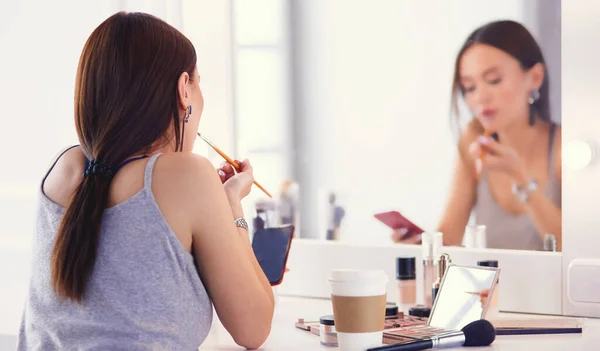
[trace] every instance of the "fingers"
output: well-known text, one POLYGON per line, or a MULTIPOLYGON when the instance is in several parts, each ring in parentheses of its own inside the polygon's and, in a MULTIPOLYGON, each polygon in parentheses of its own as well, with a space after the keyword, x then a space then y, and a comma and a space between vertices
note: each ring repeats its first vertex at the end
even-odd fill
POLYGON ((480 146, 480 147, 485 149, 491 152, 492 153, 500 155, 504 154, 505 149, 503 145, 494 140, 493 138, 484 136, 483 135, 478 137, 477 142, 480 146))
POLYGON ((480 144, 477 140, 469 145, 469 153, 473 159, 477 159, 481 158, 482 154, 482 149, 480 144))
POLYGON ((402 228, 394 230, 391 237, 393 242, 397 243, 408 244, 415 244, 419 243, 421 239, 421 235, 412 235, 405 239, 404 238, 406 234, 410 231, 406 228, 402 228))
POLYGON ((496 155, 488 154, 485 158, 484 160, 477 160, 480 162, 476 162, 476 167, 480 167, 479 172, 486 170, 495 171, 502 170, 506 168, 505 162, 506 163, 502 157, 496 155))
POLYGON ((219 167, 217 170, 217 172, 220 178, 222 183, 226 182, 229 179, 234 175, 235 175, 235 171, 233 167, 229 164, 227 162, 223 162, 219 167))
POLYGON ((251 173, 253 172, 253 169, 248 159, 244 159, 243 161, 236 160, 236 162, 240 167, 240 172, 244 172, 251 173))
POLYGON ((221 170, 226 174, 234 173, 235 171, 232 165, 225 161, 224 162, 223 161, 219 167, 220 171, 221 170))

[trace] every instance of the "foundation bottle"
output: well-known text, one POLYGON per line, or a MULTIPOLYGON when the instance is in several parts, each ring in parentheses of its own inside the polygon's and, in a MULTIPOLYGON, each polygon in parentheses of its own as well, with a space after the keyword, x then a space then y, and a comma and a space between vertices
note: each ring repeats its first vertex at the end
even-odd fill
MULTIPOLYGON (((498 278, 490 303, 489 301, 488 309, 486 315, 486 319, 497 317, 499 310, 499 280, 498 278)), ((486 260, 484 261, 478 261, 477 264, 478 266, 487 267, 493 267, 498 268, 498 260, 486 260)))
POLYGON ((416 283, 416 257, 397 257, 396 262, 396 277, 398 289, 398 304, 404 313, 410 307, 416 305, 416 292, 417 288, 416 283))
POLYGON ((443 243, 443 234, 440 232, 426 232, 422 234, 422 246, 423 268, 423 274, 424 294, 423 305, 426 307, 431 308, 433 304, 432 289, 437 276, 436 267, 437 269, 437 261, 439 256, 439 252, 443 243))

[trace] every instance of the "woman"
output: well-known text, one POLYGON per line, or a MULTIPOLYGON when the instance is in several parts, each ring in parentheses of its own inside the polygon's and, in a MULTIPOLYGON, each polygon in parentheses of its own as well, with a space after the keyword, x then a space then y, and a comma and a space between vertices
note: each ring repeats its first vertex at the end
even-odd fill
POLYGON ((241 172, 235 175, 231 166, 224 166, 216 172, 208 160, 191 153, 204 104, 193 44, 177 30, 153 16, 139 13, 118 13, 107 19, 91 34, 82 52, 77 73, 75 96, 75 124, 81 146, 70 148, 60 156, 41 183, 32 276, 19 336, 19 349, 197 350, 211 328, 213 303, 220 320, 238 345, 248 348, 258 348, 269 334, 274 305, 272 290, 252 251, 240 203, 249 192, 253 181, 252 168, 248 161, 241 162, 241 172))
MULTIPOLYGON (((550 233, 556 235, 557 247, 561 247, 561 128, 553 123, 550 117, 548 76, 542 52, 532 35, 521 25, 512 21, 496 21, 479 28, 470 35, 459 52, 455 65, 453 88, 453 107, 458 117, 458 95, 464 99, 474 117, 461 134, 459 145, 459 156, 455 172, 452 191, 438 230, 444 233, 444 242, 448 245, 460 245, 466 226, 473 210, 477 224, 486 225, 487 247, 494 248, 539 250, 543 248, 543 236, 550 233)), ((398 241, 405 231, 396 231, 393 235, 393 240, 398 241)))

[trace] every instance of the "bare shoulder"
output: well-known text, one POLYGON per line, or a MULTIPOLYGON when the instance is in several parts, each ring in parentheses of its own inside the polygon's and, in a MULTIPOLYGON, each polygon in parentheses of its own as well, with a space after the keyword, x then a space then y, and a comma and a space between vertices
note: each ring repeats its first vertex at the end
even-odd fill
POLYGON ((85 156, 80 147, 78 146, 68 150, 58 159, 42 185, 44 194, 50 199, 61 206, 66 207, 73 193, 82 181, 85 164, 85 156))
POLYGON ((162 155, 157 160, 153 172, 152 190, 157 195, 163 194, 168 203, 170 198, 180 205, 191 205, 196 204, 204 199, 212 193, 215 187, 221 187, 221 183, 215 168, 209 160, 202 156, 191 153, 171 153, 162 155))
POLYGON ((209 160, 202 156, 191 153, 182 153, 178 152, 161 155, 158 159, 155 166, 153 178, 157 179, 157 185, 160 185, 160 180, 168 178, 171 182, 180 184, 187 187, 197 185, 204 178, 218 177, 215 169, 209 160))

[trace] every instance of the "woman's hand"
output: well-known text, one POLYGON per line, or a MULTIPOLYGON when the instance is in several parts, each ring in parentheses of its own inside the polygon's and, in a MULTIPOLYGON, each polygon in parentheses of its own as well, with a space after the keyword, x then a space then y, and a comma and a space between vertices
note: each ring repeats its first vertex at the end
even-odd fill
POLYGON ((221 164, 217 171, 226 191, 228 197, 231 199, 233 198, 238 201, 242 199, 248 195, 254 181, 253 172, 253 168, 248 160, 240 161, 236 160, 235 162, 240 166, 240 172, 236 172, 234 168, 229 163, 225 162, 221 164))
POLYGON ((393 231, 391 236, 392 240, 395 243, 408 244, 416 244, 420 243, 421 237, 420 235, 412 235, 407 238, 404 237, 410 232, 407 228, 401 228, 393 231))
POLYGON ((477 172, 490 171, 503 172, 512 177, 517 184, 524 184, 529 181, 524 165, 514 149, 508 146, 499 143, 491 137, 479 136, 476 141, 471 144, 469 150, 472 157, 474 158, 477 172))

